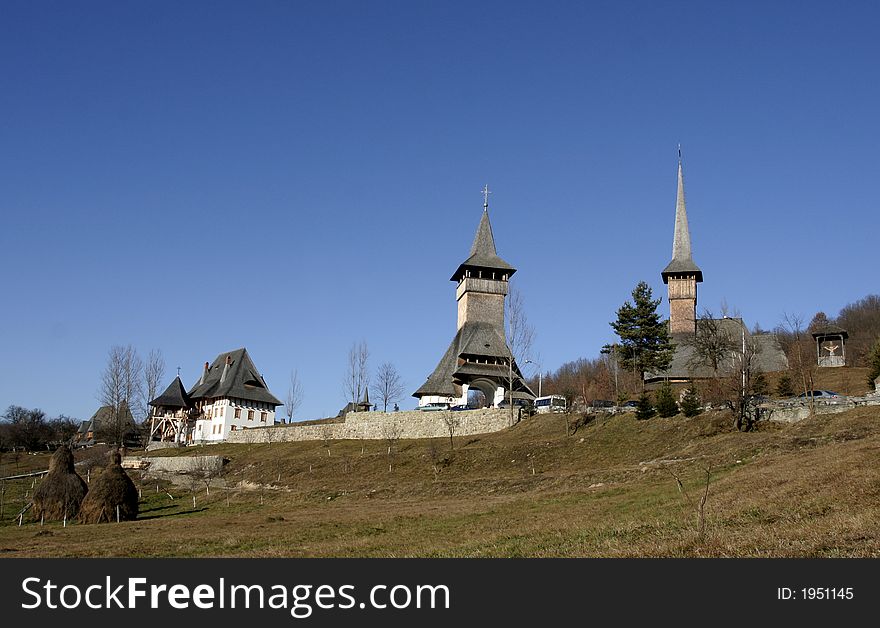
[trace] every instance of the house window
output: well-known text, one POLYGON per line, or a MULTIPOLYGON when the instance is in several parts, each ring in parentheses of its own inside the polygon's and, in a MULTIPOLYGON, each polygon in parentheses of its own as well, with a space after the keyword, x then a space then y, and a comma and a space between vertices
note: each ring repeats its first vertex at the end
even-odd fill
POLYGON ((261 422, 266 422, 267 418, 267 413, 265 412, 261 412, 261 419, 260 417, 261 422))
POLYGON ((232 425, 231 427, 231 431, 235 431, 237 430, 237 426, 236 425, 232 425))
POLYGON ((254 410, 249 410, 248 413, 248 420, 251 421, 254 419, 254 410))
POLYGON ((236 407, 234 417, 236 419, 240 419, 241 417, 241 409, 236 407))

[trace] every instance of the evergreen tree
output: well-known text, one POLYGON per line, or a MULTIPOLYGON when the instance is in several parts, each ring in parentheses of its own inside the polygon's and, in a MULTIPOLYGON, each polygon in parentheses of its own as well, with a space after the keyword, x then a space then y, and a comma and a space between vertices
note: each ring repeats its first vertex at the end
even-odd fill
POLYGON ((655 415, 655 411, 650 397, 646 392, 642 392, 638 400, 638 404, 636 408, 636 419, 641 420, 649 419, 655 415))
POLYGON ((880 340, 879 338, 868 356, 868 366, 870 370, 868 377, 869 388, 874 386, 874 381, 880 374, 880 340))
POLYGON ((686 390, 680 404, 681 410, 684 415, 690 418, 698 415, 702 412, 701 402, 696 389, 692 383, 686 390))
POLYGON ((791 377, 786 372, 778 379, 776 390, 777 395, 781 397, 791 397, 794 393, 791 377))
POLYGON ((644 282, 640 282, 632 292, 633 301, 624 303, 617 312, 617 320, 610 324, 620 339, 618 353, 621 366, 638 374, 643 383, 645 372, 661 372, 666 370, 670 365, 674 355, 674 346, 670 340, 667 323, 661 319, 657 311, 661 299, 653 300, 651 288, 644 282))
POLYGON ((660 417, 667 418, 674 416, 679 413, 678 406, 675 400, 674 393, 672 388, 668 381, 664 381, 655 394, 655 404, 657 413, 660 417))
POLYGON ((754 379, 752 383, 752 391, 757 395, 766 396, 769 390, 769 385, 765 376, 763 372, 758 372, 754 379))

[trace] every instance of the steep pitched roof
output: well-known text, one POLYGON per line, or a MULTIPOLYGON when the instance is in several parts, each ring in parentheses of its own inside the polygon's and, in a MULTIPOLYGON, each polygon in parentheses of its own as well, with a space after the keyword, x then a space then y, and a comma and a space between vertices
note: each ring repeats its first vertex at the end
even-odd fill
POLYGON ((230 352, 221 353, 204 373, 200 379, 191 389, 188 394, 192 400, 207 398, 229 397, 247 400, 264 402, 278 407, 283 403, 271 394, 265 381, 255 366, 244 347, 230 352))
MULTIPOLYGON (((751 334, 741 318, 723 318, 714 320, 718 327, 718 333, 724 333, 732 340, 736 347, 740 347, 740 340, 743 334, 755 345, 755 354, 753 358, 753 369, 764 373, 780 371, 788 369, 788 361, 775 334, 767 333, 751 334)), ((675 350, 671 366, 663 373, 646 373, 645 380, 649 382, 658 381, 667 378, 675 380, 714 378, 712 367, 699 359, 692 341, 695 335, 688 333, 681 333, 672 335, 672 340, 675 345, 675 350)), ((730 374, 736 355, 739 355, 740 349, 736 348, 719 367, 719 375, 725 376, 730 374)), ((702 324, 703 320, 697 320, 696 325, 702 324)))
POLYGON ((193 405, 186 391, 182 382, 178 375, 171 383, 163 393, 149 402, 149 406, 160 407, 168 407, 189 408, 193 405))
POLYGON ((497 255, 493 234, 488 214, 488 210, 484 209, 470 252, 470 256, 461 264, 450 279, 456 282, 466 269, 485 269, 507 271, 508 276, 517 271, 497 255))
POLYGON ((665 269, 661 273, 664 283, 668 283, 669 275, 683 273, 696 274, 696 282, 703 282, 702 272, 692 259, 692 254, 685 200, 682 164, 679 159, 678 170, 678 183, 672 259, 665 269))
MULTIPOLYGON (((495 325, 483 322, 467 322, 458 331, 434 371, 425 382, 412 396, 417 397, 428 395, 449 396, 457 396, 461 393, 456 387, 457 380, 466 382, 471 378, 480 376, 492 378, 508 378, 508 367, 500 364, 486 364, 470 362, 460 359, 463 355, 481 358, 498 358, 505 360, 510 359, 511 353, 503 337, 495 325)), ((515 388, 531 393, 524 381, 518 365, 514 362, 513 369, 516 380, 515 388)))

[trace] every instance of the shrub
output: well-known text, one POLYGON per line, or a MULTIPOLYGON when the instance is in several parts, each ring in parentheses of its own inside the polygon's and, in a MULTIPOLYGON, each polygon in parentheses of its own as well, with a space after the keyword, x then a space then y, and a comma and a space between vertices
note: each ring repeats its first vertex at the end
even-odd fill
POLYGON ((636 408, 636 419, 641 420, 649 419, 655 415, 655 410, 649 396, 646 392, 643 392, 638 399, 638 404, 636 408))
POLYGON ((664 382, 655 393, 655 401, 656 411, 659 416, 665 418, 674 416, 679 413, 678 406, 675 400, 673 391, 669 382, 664 382))
POLYGON ((695 388, 692 383, 686 390, 684 395, 681 400, 680 404, 681 410, 685 416, 690 418, 700 414, 702 410, 701 405, 701 401, 695 388))

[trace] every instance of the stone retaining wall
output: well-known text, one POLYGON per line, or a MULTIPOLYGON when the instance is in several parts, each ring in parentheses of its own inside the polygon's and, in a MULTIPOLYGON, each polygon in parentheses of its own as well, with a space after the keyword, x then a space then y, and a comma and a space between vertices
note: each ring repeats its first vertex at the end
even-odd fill
POLYGON ((354 439, 383 440, 398 430, 401 439, 412 439, 448 437, 450 433, 443 417, 458 420, 454 435, 459 436, 497 432, 509 426, 509 411, 502 409, 484 409, 465 411, 416 411, 347 413, 344 422, 313 425, 287 425, 239 430, 229 433, 226 443, 259 443, 322 440, 326 438, 334 440, 354 439))
POLYGON ((213 455, 204 455, 202 456, 145 457, 126 456, 123 462, 130 466, 145 462, 148 473, 215 473, 220 471, 224 464, 223 456, 213 455))
MULTIPOLYGON (((762 409, 768 412, 766 416, 768 420, 772 421, 794 423, 809 417, 809 406, 807 400, 795 402, 775 402, 762 405, 762 409)), ((869 395, 865 397, 850 397, 845 399, 832 401, 818 400, 814 401, 814 409, 816 415, 844 412, 859 406, 873 406, 880 405, 880 396, 869 395)))

